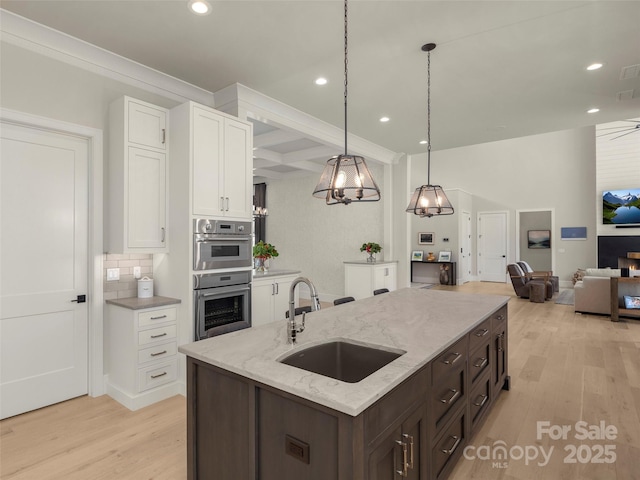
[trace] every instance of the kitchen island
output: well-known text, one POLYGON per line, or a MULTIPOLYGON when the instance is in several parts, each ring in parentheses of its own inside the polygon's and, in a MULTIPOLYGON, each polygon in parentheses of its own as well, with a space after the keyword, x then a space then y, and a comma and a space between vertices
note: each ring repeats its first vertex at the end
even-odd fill
POLYGON ((444 479, 502 388, 507 384, 507 296, 465 294, 421 289, 404 289, 308 314, 305 331, 298 335, 298 345, 287 344, 286 322, 277 322, 182 346, 179 350, 188 356, 187 388, 188 406, 188 470, 190 479, 338 479, 343 480, 397 478, 444 479), (347 383, 278 362, 290 353, 333 340, 340 340, 405 353, 357 383, 347 383))

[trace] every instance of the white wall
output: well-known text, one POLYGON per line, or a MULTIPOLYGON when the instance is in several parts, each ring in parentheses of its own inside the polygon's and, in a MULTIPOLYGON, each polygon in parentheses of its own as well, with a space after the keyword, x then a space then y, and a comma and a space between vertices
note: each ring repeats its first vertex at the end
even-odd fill
POLYGON ((358 250, 364 242, 376 242, 382 245, 382 258, 393 259, 384 242, 384 202, 389 201, 384 183, 384 168, 380 165, 367 164, 382 193, 382 198, 379 202, 353 203, 349 205, 326 205, 324 200, 311 196, 320 176, 316 174, 299 178, 282 180, 268 180, 267 185, 267 204, 269 213, 266 229, 266 240, 277 248, 280 256, 270 260, 271 268, 299 270, 313 282, 322 297, 328 298, 344 296, 344 261, 364 260, 367 256, 358 250))
MULTIPOLYGON (((596 219, 594 203, 596 195, 595 154, 594 127, 563 131, 433 152, 431 158, 431 182, 442 185, 446 190, 458 188, 473 194, 473 215, 480 211, 506 210, 510 211, 509 230, 509 263, 515 261, 515 209, 555 209, 556 226, 551 238, 560 239, 560 227, 587 226, 588 238, 585 242, 555 241, 556 255, 556 272, 561 280, 569 281, 577 268, 596 265, 596 219)), ((411 189, 426 181, 426 154, 412 155, 409 174, 414 181, 411 189)), ((436 221, 420 227, 412 226, 412 237, 419 231, 438 231, 441 227, 441 219, 428 219, 436 221)), ((474 253, 476 250, 476 233, 474 229, 474 253)))

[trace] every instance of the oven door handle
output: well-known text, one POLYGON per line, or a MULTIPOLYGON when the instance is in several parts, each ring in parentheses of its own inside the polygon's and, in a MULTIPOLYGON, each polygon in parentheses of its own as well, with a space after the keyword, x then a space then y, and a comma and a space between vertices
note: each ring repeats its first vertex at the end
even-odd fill
POLYGON ((213 287, 212 288, 217 291, 210 293, 200 293, 197 295, 201 298, 206 298, 214 296, 219 296, 229 292, 236 292, 240 293, 241 292, 250 291, 250 286, 243 286, 238 285, 238 286, 213 287))
POLYGON ((249 242, 252 238, 249 236, 240 236, 218 235, 208 235, 207 238, 198 238, 194 241, 197 243, 204 243, 212 241, 228 241, 239 242, 237 241, 245 242, 249 242))

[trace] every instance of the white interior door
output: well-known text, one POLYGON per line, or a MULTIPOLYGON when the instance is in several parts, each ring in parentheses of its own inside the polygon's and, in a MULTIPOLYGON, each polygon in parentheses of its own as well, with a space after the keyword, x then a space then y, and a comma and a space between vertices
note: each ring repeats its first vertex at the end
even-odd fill
POLYGON ((77 303, 77 296, 87 294, 87 273, 88 143, 86 139, 2 122, 0 146, 0 239, 0 417, 4 418, 87 393, 88 356, 87 343, 87 303, 77 303))
POLYGON ((507 212, 485 212, 479 213, 478 220, 478 274, 481 281, 502 282, 506 282, 507 242, 507 212))
POLYGON ((467 212, 462 212, 460 218, 461 225, 460 226, 460 250, 459 283, 465 283, 471 280, 471 249, 472 241, 471 236, 472 232, 471 227, 471 214, 467 212))

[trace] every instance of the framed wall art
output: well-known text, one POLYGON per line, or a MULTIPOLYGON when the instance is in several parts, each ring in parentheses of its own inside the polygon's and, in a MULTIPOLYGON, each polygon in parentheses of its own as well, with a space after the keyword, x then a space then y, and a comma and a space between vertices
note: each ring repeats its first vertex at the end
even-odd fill
POLYGON ((529 230, 527 236, 529 249, 546 249, 550 248, 550 230, 529 230))
POLYGON ((587 240, 587 227, 561 227, 561 240, 587 240))
POLYGON ((434 233, 432 232, 420 232, 422 233, 418 233, 418 244, 433 245, 434 243, 434 233))
POLYGON ((422 261, 424 252, 422 251, 413 251, 412 254, 411 260, 414 261, 422 261))

